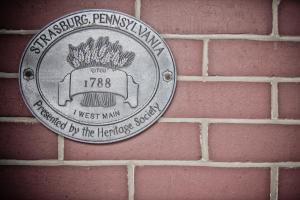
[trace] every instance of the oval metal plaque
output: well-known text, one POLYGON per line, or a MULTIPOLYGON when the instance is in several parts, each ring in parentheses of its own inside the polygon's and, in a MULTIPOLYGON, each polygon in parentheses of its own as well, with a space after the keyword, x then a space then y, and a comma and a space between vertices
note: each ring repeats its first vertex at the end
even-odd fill
POLYGON ((90 143, 109 143, 129 138, 141 132, 154 123, 164 112, 170 103, 174 93, 176 84, 176 67, 170 51, 163 39, 149 26, 135 18, 123 13, 107 10, 85 10, 67 15, 49 24, 44 28, 31 40, 24 53, 20 64, 19 79, 22 95, 27 105, 35 117, 51 130, 65 137, 78 141, 90 143))

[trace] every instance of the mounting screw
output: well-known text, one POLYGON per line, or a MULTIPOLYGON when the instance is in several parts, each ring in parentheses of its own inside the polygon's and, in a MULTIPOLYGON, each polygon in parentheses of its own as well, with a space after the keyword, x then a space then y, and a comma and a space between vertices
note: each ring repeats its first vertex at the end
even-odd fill
POLYGON ((28 81, 34 79, 34 71, 32 69, 28 68, 24 70, 23 73, 23 78, 28 81))
POLYGON ((167 82, 171 81, 173 78, 173 73, 171 71, 167 70, 164 72, 163 73, 163 80, 167 82))

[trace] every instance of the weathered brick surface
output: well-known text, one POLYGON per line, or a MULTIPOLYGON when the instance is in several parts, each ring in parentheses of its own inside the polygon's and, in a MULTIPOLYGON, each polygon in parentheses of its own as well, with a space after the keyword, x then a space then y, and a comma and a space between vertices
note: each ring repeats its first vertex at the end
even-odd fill
POLYGON ((283 76, 293 77, 300 76, 300 42, 266 42, 260 41, 238 40, 213 40, 209 42, 209 75, 232 76, 283 76))
POLYGON ((271 33, 272 17, 272 0, 266 0, 264 1, 256 0, 249 1, 245 0, 239 0, 219 1, 217 0, 205 1, 185 0, 187 1, 173 0, 166 0, 162 1, 158 0, 143 0, 141 11, 141 18, 162 33, 244 33, 267 34, 271 33))
POLYGON ((32 36, 30 35, 25 36, 15 35, 0 35, 0 44, 1 42, 0 51, 1 58, 0 65, 0 71, 3 72, 8 72, 17 73, 19 69, 19 65, 22 55, 23 51, 24 51, 27 44, 32 36))
MULTIPOLYGON (((299 167, 289 169, 300 161, 300 124, 284 125, 287 121, 280 119, 294 119, 293 123, 300 119, 300 83, 287 83, 278 78, 278 109, 280 124, 265 124, 255 123, 257 119, 271 120, 271 82, 219 81, 192 81, 179 79, 175 96, 164 117, 177 118, 196 118, 231 119, 233 123, 210 123, 208 127, 208 160, 217 167, 183 166, 177 164, 201 159, 201 123, 174 122, 184 120, 175 118, 173 123, 160 122, 135 137, 117 143, 102 145, 86 144, 64 139, 64 161, 58 161, 58 136, 39 123, 24 123, 0 122, 0 199, 115 199, 119 200, 128 199, 128 178, 134 178, 134 200, 196 199, 227 200, 238 199, 249 200, 270 199, 270 167, 237 167, 236 162, 242 162, 241 166, 249 162, 253 164, 258 163, 279 162, 288 167, 279 169, 279 200, 300 199, 299 187, 300 173, 299 167), (148 160, 145 166, 135 165, 134 176, 127 172, 127 166, 111 166, 108 160, 122 163, 127 160, 148 160), (242 124, 233 119, 253 119, 250 124, 242 124), (105 163, 109 166, 76 166, 79 162, 85 165, 105 163), (52 162, 58 162, 60 166, 42 166, 49 164, 48 159, 52 162), (32 159, 38 166, 16 166, 30 164, 32 159), (10 159, 11 166, 4 165, 4 159, 10 159), (169 164, 159 166, 161 162, 169 164), (64 166, 71 163, 75 165, 64 166)), ((268 77, 289 77, 289 81, 300 76, 300 41, 295 41, 300 35, 300 4, 298 0, 281 0, 278 10, 279 35, 284 36, 297 36, 281 38, 289 41, 274 41, 270 35, 272 28, 272 0, 206 0, 141 0, 141 19, 163 34, 168 33, 177 34, 177 39, 165 38, 174 56, 177 66, 177 74, 181 76, 202 76, 203 50, 203 41, 192 34, 216 34, 208 42, 208 76, 229 76, 268 77), (220 39, 218 34, 245 34, 246 39, 220 39), (265 35, 271 41, 262 41, 260 36, 256 37, 252 34, 265 35), (189 38, 179 34, 188 34, 191 39, 182 39, 189 38), (251 38, 246 35, 252 33, 251 38)), ((1 3, 0 22, 0 29, 40 29, 51 21, 71 12, 87 8, 112 9, 135 15, 135 0, 97 0, 29 1, 6 0, 1 3)), ((22 52, 32 35, 0 34, 0 72, 17 73, 22 52)), ((17 79, 0 78, 0 117, 17 117, 32 116, 22 100, 17 79)))
POLYGON ((61 0, 42 1, 38 0, 26 1, 26 4, 22 1, 14 0, 6 0, 2 2, 0 16, 0 28, 11 29, 39 29, 43 27, 51 21, 63 15, 80 10, 85 9, 109 9, 121 11, 129 14, 134 15, 134 0, 104 0, 100 1, 94 0, 67 0, 59 1, 61 0))
POLYGON ((93 145, 80 143, 69 140, 65 140, 65 159, 69 159, 73 160, 78 159, 104 159, 108 160, 115 159, 124 159, 159 160, 163 159, 176 160, 200 160, 200 132, 198 124, 188 123, 158 123, 146 131, 128 140, 122 142, 105 145, 93 145))
POLYGON ((280 83, 279 86, 279 103, 278 101, 279 107, 279 117, 282 118, 295 119, 299 119, 300 117, 300 83, 280 83))
POLYGON ((202 73, 202 63, 203 45, 202 41, 194 40, 182 40, 168 39, 167 42, 172 51, 176 64, 177 70, 177 74, 182 75, 201 75, 202 73))
POLYGON ((270 85, 262 83, 248 83, 226 82, 180 82, 179 80, 174 98, 170 107, 165 115, 167 117, 194 117, 237 118, 266 118, 270 117, 270 85))
POLYGON ((0 79, 0 95, 1 99, 0 110, 0 116, 31 116, 30 112, 27 108, 21 96, 21 94, 19 90, 18 80, 16 79, 0 79))
POLYGON ((184 167, 160 166, 154 167, 148 166, 150 167, 137 167, 135 175, 135 200, 150 200, 154 199, 158 200, 171 199, 200 199, 221 199, 225 200, 240 199, 254 200, 265 199, 265 200, 269 199, 269 170, 265 169, 237 169, 198 167, 184 167))
POLYGON ((284 169, 280 169, 279 174, 279 192, 278 190, 279 196, 279 200, 296 200, 300 199, 300 192, 299 188, 300 184, 300 169, 298 168, 291 169, 285 168, 287 169, 282 168, 284 169))
POLYGON ((209 127, 209 155, 211 160, 218 161, 241 161, 245 162, 249 161, 256 162, 267 162, 296 161, 300 161, 300 150, 298 142, 300 139, 300 126, 286 125, 256 125, 234 124, 211 124, 209 127))
POLYGON ((117 166, 97 167, 67 167, 59 166, 49 167, 11 166, 0 166, 0 183, 1 187, 0 196, 1 199, 42 199, 46 200, 61 199, 108 199, 123 200, 127 199, 127 177, 126 168, 117 166))
POLYGON ((19 159, 23 160, 27 159, 31 160, 38 159, 57 159, 57 135, 49 130, 45 127, 39 123, 0 123, 0 159, 19 159))
POLYGON ((300 35, 300 1, 296 0, 284 0, 280 2, 279 9, 279 20, 278 18, 279 24, 279 33, 282 35, 300 35))

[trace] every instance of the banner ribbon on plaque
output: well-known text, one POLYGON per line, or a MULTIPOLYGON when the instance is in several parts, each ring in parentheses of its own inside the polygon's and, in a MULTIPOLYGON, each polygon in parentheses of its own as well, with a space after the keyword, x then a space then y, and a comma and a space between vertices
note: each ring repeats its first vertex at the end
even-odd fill
POLYGON ((61 106, 65 106, 67 102, 72 100, 72 97, 78 94, 82 94, 91 92, 112 93, 124 97, 124 102, 129 104, 133 108, 138 105, 138 89, 139 85, 134 81, 133 77, 129 75, 125 72, 120 70, 114 70, 109 68, 99 67, 89 67, 87 68, 82 68, 74 70, 71 73, 67 74, 61 82, 59 82, 58 93, 58 104, 61 106))

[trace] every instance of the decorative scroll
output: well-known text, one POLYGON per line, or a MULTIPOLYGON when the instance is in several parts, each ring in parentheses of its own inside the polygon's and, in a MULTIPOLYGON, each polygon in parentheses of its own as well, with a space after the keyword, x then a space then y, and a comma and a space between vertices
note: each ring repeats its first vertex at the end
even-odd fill
POLYGON ((71 73, 67 74, 61 82, 59 82, 58 95, 58 104, 61 106, 65 106, 68 101, 72 101, 72 97, 79 94, 94 93, 112 93, 124 97, 124 102, 129 104, 133 108, 138 105, 138 89, 139 85, 134 81, 133 77, 129 75, 125 72, 120 70, 115 70, 107 68, 101 67, 88 67, 74 70, 71 73))

